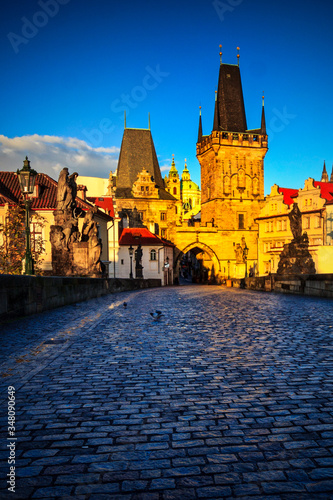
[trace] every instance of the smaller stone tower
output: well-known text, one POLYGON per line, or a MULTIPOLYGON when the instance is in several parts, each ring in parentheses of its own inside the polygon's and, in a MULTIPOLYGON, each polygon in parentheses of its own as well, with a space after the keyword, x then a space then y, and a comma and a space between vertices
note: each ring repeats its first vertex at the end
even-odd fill
POLYGON ((176 168, 174 159, 174 155, 171 156, 173 156, 170 170, 168 176, 165 177, 165 180, 166 190, 179 201, 181 198, 181 187, 179 174, 176 168))

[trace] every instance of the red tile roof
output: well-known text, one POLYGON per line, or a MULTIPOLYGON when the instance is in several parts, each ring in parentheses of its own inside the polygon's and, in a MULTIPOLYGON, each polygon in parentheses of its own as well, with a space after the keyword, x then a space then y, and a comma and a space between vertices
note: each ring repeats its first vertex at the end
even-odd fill
MULTIPOLYGON (((33 210, 55 210, 57 205, 56 195, 57 187, 57 182, 46 174, 42 173, 39 173, 36 178, 37 197, 31 196, 32 203, 31 208, 33 210)), ((21 192, 17 175, 15 172, 8 172, 0 171, 0 205, 4 205, 5 203, 14 204, 22 203, 23 199, 21 192)), ((76 202, 78 207, 87 212, 91 208, 92 204, 76 197, 76 202)), ((103 212, 99 210, 97 215, 110 218, 109 216, 103 212)))
POLYGON ((333 200, 333 183, 328 182, 324 182, 314 181, 314 187, 319 187, 321 191, 320 196, 322 198, 326 200, 327 202, 333 200))
POLYGON ((278 190, 279 194, 283 194, 283 203, 289 206, 296 202, 295 198, 297 198, 298 194, 298 189, 284 188, 279 187, 278 190))
POLYGON ((175 246, 170 242, 160 238, 152 233, 146 228, 125 228, 122 232, 119 241, 119 245, 129 246, 132 245, 136 246, 140 244, 143 246, 154 246, 158 245, 163 246, 175 246))
POLYGON ((114 217, 114 210, 113 201, 111 196, 104 196, 96 198, 92 197, 87 197, 88 201, 92 203, 96 206, 104 210, 112 217, 114 217))

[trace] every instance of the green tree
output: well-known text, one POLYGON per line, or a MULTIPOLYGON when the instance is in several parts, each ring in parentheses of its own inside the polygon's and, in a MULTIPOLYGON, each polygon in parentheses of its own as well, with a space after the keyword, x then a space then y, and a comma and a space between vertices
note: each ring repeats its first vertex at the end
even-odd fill
MULTIPOLYGON (((11 205, 8 210, 4 224, 0 226, 0 274, 22 274, 23 265, 24 261, 26 248, 25 235, 25 209, 17 205, 11 205)), ((34 269, 36 274, 41 274, 41 264, 43 260, 43 255, 45 251, 45 241, 42 237, 42 231, 45 225, 45 218, 34 212, 30 211, 30 227, 34 229, 31 235, 31 250, 34 263, 34 269)))

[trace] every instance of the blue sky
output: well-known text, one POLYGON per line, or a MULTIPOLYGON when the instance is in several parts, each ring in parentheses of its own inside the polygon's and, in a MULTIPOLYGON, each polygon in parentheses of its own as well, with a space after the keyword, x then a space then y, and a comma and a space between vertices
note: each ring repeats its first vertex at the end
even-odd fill
POLYGON ((311 177, 320 180, 324 159, 330 175, 333 161, 332 136, 333 97, 331 89, 333 78, 333 40, 332 29, 333 5, 326 1, 293 1, 203 0, 157 2, 128 0, 124 2, 65 0, 13 0, 7 3, 0 20, 1 86, 0 170, 17 170, 27 154, 33 167, 56 178, 63 165, 82 175, 108 177, 109 171, 115 170, 124 127, 124 109, 127 109, 127 127, 147 128, 149 112, 152 133, 163 176, 168 171, 174 153, 177 169, 182 172, 185 157, 193 180, 200 184, 200 167, 196 157, 199 106, 202 106, 203 132, 208 135, 212 130, 215 91, 219 67, 219 44, 222 44, 223 62, 236 64, 237 46, 240 46, 240 64, 248 128, 260 127, 261 93, 265 92, 266 121, 269 135, 269 148, 265 162, 265 194, 269 193, 272 184, 296 188, 303 187, 305 178, 311 177))

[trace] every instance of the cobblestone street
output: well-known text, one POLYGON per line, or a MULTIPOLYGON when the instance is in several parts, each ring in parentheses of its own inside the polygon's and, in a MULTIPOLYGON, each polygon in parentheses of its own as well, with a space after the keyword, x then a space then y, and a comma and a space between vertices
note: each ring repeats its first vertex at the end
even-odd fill
POLYGON ((219 287, 191 286, 152 289, 136 292, 115 294, 0 325, 1 337, 1 426, 2 430, 0 498, 45 499, 55 498, 144 500, 203 499, 333 499, 333 309, 331 300, 253 292, 219 287), (9 456, 8 421, 8 386, 15 387, 15 493, 8 491, 9 456), (149 313, 159 309, 165 314, 159 321, 154 321, 149 313))

